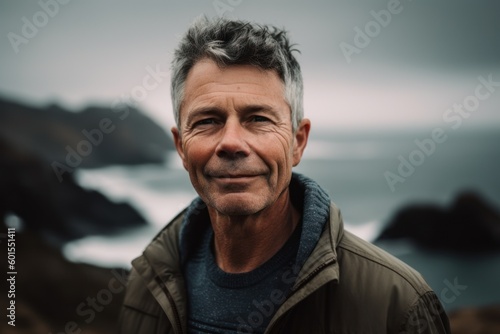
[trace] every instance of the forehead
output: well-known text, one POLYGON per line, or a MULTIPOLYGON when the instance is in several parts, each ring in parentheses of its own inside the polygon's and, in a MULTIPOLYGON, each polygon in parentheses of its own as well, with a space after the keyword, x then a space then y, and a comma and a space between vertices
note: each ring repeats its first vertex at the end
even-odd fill
POLYGON ((218 99, 231 98, 241 100, 265 100, 268 104, 272 100, 276 103, 285 103, 284 98, 284 85, 276 71, 272 70, 265 70, 255 66, 249 65, 232 65, 224 67, 218 66, 213 60, 207 59, 202 59, 195 64, 189 72, 186 80, 184 93, 183 106, 189 110, 193 103, 197 104, 203 102, 214 101, 218 99))

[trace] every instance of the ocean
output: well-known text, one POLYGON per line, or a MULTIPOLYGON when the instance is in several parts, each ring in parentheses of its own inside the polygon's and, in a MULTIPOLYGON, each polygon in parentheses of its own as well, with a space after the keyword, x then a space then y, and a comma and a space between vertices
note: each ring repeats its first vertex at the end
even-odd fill
MULTIPOLYGON (((312 135, 301 163, 294 170, 315 179, 327 192, 341 210, 347 229, 366 240, 373 241, 398 209, 410 204, 423 203, 447 206, 459 192, 467 190, 476 192, 500 211, 500 130, 478 130, 446 133, 446 138, 432 135, 432 131, 329 133, 323 132, 312 135)), ((187 174, 175 152, 171 152, 164 165, 118 166, 78 171, 76 177, 81 186, 100 191, 114 201, 131 203, 149 222, 147 226, 124 232, 112 237, 92 236, 69 243, 64 248, 65 256, 72 261, 92 263, 103 266, 119 266, 128 268, 132 259, 139 255, 155 234, 196 196, 187 174)), ((474 255, 466 256, 442 252, 430 252, 416 248, 406 243, 396 242, 381 244, 383 248, 420 271, 431 286, 445 300, 454 300, 449 303, 443 303, 448 310, 466 306, 500 303, 500 254, 474 255), (453 298, 446 298, 453 285, 461 287, 453 298)))

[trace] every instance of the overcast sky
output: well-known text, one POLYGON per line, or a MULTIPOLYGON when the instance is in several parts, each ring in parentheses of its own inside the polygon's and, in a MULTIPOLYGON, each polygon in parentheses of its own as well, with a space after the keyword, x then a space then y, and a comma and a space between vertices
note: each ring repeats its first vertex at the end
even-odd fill
MULTIPOLYGON (((115 101, 136 92, 150 71, 168 72, 172 52, 179 38, 193 19, 200 15, 215 16, 225 9, 225 15, 285 27, 301 51, 299 57, 305 81, 305 112, 312 120, 314 126, 325 129, 344 129, 432 127, 443 123, 443 114, 455 103, 462 103, 479 86, 479 76, 500 82, 500 1, 430 0, 401 0, 399 6, 395 0, 345 1, 210 0, 196 1, 80 1, 76 0, 4 1, 0 3, 0 95, 37 104, 56 102, 75 110, 94 102, 108 107, 115 101), (359 31, 372 36, 364 39, 359 36, 359 31), (389 18, 383 13, 391 13, 389 18)), ((157 76, 158 85, 144 96, 139 106, 167 129, 173 124, 168 74, 157 76)), ((479 105, 466 121, 469 126, 500 126, 500 87, 479 105)))

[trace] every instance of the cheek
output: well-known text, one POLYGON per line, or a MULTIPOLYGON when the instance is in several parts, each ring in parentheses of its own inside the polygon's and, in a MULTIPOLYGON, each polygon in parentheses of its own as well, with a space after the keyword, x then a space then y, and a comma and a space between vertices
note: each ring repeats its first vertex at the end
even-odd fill
POLYGON ((272 167, 278 175, 275 177, 285 177, 291 171, 293 164, 294 160, 293 151, 293 142, 287 138, 283 136, 277 136, 259 146, 259 149, 263 154, 267 163, 274 167, 272 167))
POLYGON ((188 166, 188 170, 192 171, 192 170, 196 169, 201 165, 202 165, 205 158, 206 152, 203 148, 198 145, 194 144, 195 145, 187 145, 185 148, 185 158, 186 162, 185 162, 188 166))
POLYGON ((291 165, 294 159, 293 154, 293 139, 285 137, 286 136, 280 136, 279 139, 279 147, 276 148, 276 152, 279 152, 280 156, 280 161, 287 166, 285 167, 288 168, 288 165, 291 165))

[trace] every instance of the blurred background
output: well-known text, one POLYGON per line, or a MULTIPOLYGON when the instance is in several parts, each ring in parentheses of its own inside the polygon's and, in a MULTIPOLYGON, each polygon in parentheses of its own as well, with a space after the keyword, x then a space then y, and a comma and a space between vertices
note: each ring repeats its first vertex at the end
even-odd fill
MULTIPOLYGON (((173 148, 170 130, 174 123, 169 92, 169 67, 174 48, 190 23, 199 15, 232 17, 285 27, 301 52, 297 56, 303 71, 305 90, 305 115, 312 120, 312 133, 304 158, 295 171, 308 175, 324 187, 342 211, 347 230, 375 243, 419 270, 440 298, 451 319, 454 333, 500 333, 500 174, 500 3, 496 1, 385 1, 275 1, 251 0, 161 1, 92 1, 42 0, 18 2, 0 1, 0 218, 3 222, 0 237, 3 268, 7 268, 7 226, 16 228, 16 327, 0 324, 3 333, 32 333, 63 332, 69 326, 90 333, 112 332, 124 293, 105 290, 112 279, 123 283, 131 262, 166 223, 196 196, 173 148)), ((0 299, 3 308, 9 301, 3 292, 0 299)))

